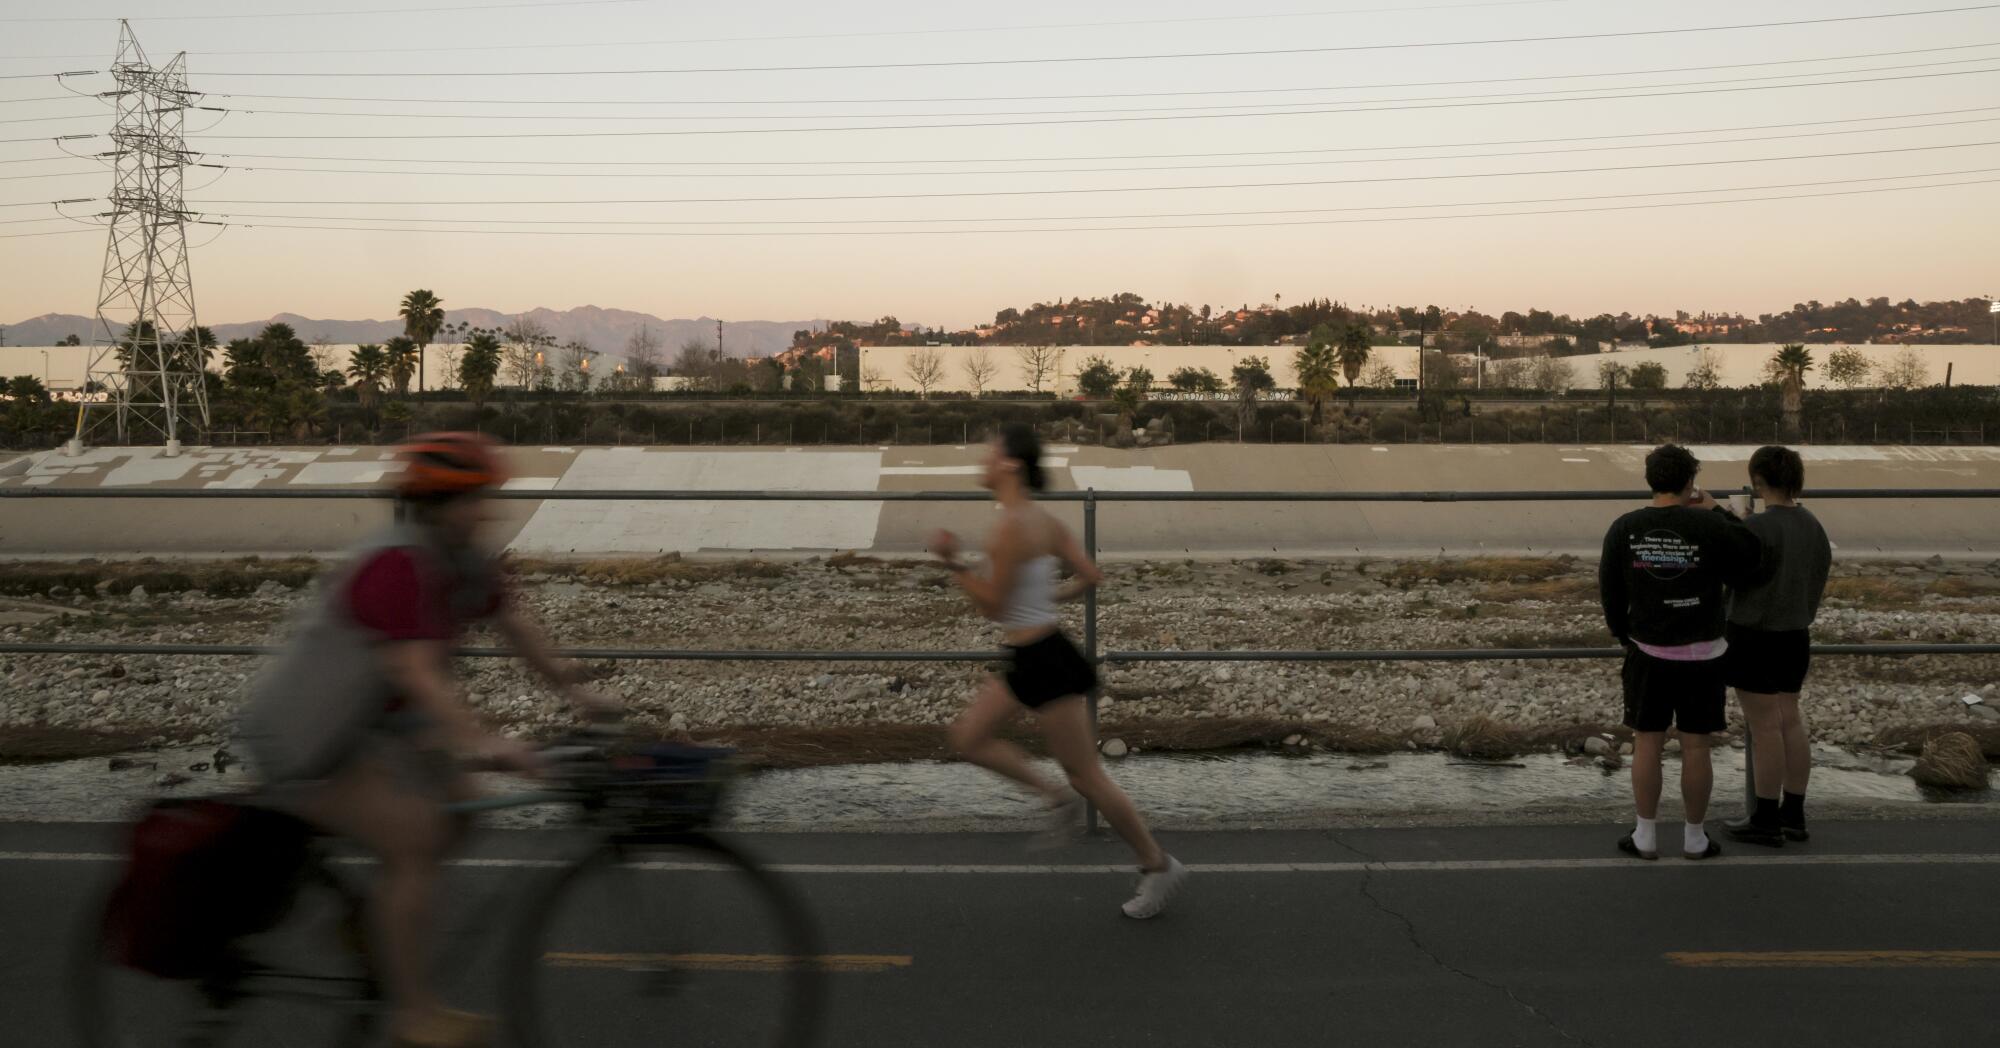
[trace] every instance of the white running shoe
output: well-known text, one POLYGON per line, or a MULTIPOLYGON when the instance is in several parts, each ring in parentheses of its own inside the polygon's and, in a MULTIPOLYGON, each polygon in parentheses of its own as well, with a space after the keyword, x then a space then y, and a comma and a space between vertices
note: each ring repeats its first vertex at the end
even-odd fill
POLYGON ((1136 919, 1150 919, 1164 912, 1170 899, 1179 889, 1190 872, 1180 861, 1169 856, 1167 868, 1156 872, 1142 872, 1136 894, 1122 906, 1122 912, 1128 917, 1136 919))
POLYGON ((1030 852, 1046 852, 1070 846, 1082 838, 1085 832, 1084 824, 1085 800, 1078 794, 1070 792, 1065 800, 1046 809, 1043 828, 1034 833, 1027 844, 1030 852))

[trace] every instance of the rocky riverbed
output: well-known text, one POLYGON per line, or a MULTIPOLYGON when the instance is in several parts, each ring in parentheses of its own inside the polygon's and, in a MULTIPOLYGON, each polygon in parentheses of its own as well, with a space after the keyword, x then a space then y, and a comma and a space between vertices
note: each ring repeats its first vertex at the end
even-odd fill
MULTIPOLYGON (((1603 646, 1607 641, 1594 600, 1594 563, 1569 559, 1459 559, 1428 561, 1161 561, 1110 565, 1100 607, 1100 642, 1107 651, 1603 646)), ((1101 723, 1121 749, 1208 749, 1247 745, 1362 751, 1439 747, 1470 722, 1498 725, 1501 749, 1571 748, 1619 720, 1616 660, 1472 663, 1141 663, 1107 668, 1101 723)), ((840 556, 792 562, 660 560, 518 563, 518 596, 566 646, 605 648, 985 650, 996 640, 932 565, 840 556)), ((976 686, 980 668, 969 664, 832 662, 746 663, 609 661, 593 664, 600 688, 625 698, 639 723, 662 734, 731 741, 767 763, 793 765, 941 756, 942 729, 976 686)), ((0 603, 0 642, 255 644, 279 640, 294 609, 313 596, 312 565, 292 562, 84 564, 13 572, 0 603)), ((255 663, 244 657, 0 655, 0 758, 55 757, 141 746, 221 740, 255 663)), ((1933 727, 1960 725, 2000 742, 2000 657, 1822 658, 1808 687, 1808 719, 1819 743, 1852 747, 1906 747, 1933 727)), ((2000 639, 2000 565, 1934 561, 1840 564, 1816 636, 1826 642, 1986 641, 2000 639)), ((510 661, 471 658, 462 666, 473 703, 511 734, 552 736, 569 724, 565 711, 510 661)))

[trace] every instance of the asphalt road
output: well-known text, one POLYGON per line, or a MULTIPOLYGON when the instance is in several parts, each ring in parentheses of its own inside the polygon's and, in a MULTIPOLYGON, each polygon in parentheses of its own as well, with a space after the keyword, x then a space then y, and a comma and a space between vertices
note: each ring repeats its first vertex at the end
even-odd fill
MULTIPOLYGON (((1119 846, 1096 840, 1050 856, 1029 857, 1002 834, 746 836, 745 844, 784 867, 819 916, 828 952, 862 959, 832 976, 827 1045, 1422 1045, 1969 1044, 1992 1038, 1995 976, 2000 973, 2000 820, 1818 825, 1815 842, 1774 852, 1739 847, 1713 863, 1625 861, 1611 850, 1614 826, 1178 834, 1166 843, 1197 870, 1175 911, 1153 923, 1123 920, 1116 909, 1130 883, 1119 846)), ((113 827, 14 823, 0 827, 0 1010, 20 1045, 68 1046, 60 969, 81 905, 112 873, 113 827)), ((523 832, 481 837, 477 864, 454 868, 454 898, 493 907, 513 877, 558 846, 555 835, 523 832)), ((693 890, 707 872, 654 872, 661 895, 693 890)), ((681 1030, 643 1043, 710 1043, 681 1030)), ((771 976, 738 975, 734 984, 751 994, 771 976)), ((619 1021, 608 1008, 581 1025, 619 1021)))

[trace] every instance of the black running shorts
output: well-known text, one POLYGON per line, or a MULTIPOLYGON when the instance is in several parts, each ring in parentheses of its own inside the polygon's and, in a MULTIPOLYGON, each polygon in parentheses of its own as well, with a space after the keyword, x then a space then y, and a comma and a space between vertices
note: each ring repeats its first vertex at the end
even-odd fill
POLYGON ((1785 631, 1767 631, 1730 624, 1727 631, 1728 650, 1724 657, 1726 682, 1740 691, 1761 694, 1794 694, 1801 691, 1810 666, 1810 634, 1808 630, 1785 631))
POLYGON ((1098 680, 1095 669, 1064 633, 1059 630, 1027 645, 1007 646, 1011 657, 1003 679, 1018 702, 1032 710, 1060 698, 1084 695, 1097 687, 1098 680))
POLYGON ((1676 725, 1682 733, 1709 734, 1726 728, 1726 696, 1722 660, 1678 661, 1658 659, 1635 648, 1628 648, 1622 671, 1626 726, 1640 732, 1663 732, 1676 725))

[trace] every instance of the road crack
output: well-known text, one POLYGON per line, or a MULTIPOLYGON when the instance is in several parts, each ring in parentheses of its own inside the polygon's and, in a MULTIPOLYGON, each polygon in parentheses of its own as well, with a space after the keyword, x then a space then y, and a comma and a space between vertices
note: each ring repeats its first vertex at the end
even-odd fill
POLYGON ((1510 987, 1449 962, 1424 942, 1415 922, 1403 912, 1390 906, 1375 894, 1373 881, 1378 868, 1378 859, 1345 840, 1337 833, 1328 831, 1327 838, 1364 862, 1359 893, 1374 909, 1400 924, 1411 947, 1442 971, 1504 996, 1513 1005, 1546 1025, 1561 1038, 1571 1043, 1597 1048, 1595 1042, 1566 1028, 1551 1015, 1517 995, 1510 987))

